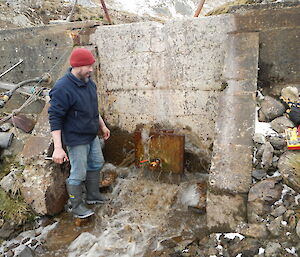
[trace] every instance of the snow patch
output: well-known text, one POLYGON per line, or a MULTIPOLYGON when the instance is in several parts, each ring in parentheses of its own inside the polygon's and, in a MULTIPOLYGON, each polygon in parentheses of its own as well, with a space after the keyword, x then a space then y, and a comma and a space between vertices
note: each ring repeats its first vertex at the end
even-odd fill
POLYGON ((238 233, 226 233, 225 232, 224 237, 232 240, 236 237, 237 237, 241 240, 245 238, 244 236, 238 233))

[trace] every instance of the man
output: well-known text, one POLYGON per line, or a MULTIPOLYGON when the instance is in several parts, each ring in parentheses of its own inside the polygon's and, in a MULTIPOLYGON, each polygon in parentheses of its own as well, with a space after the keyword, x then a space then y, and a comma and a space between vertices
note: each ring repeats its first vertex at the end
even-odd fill
POLYGON ((75 217, 84 218, 91 216, 95 213, 85 206, 82 195, 82 183, 85 183, 87 192, 86 201, 87 204, 103 203, 106 199, 99 193, 99 174, 104 164, 104 160, 98 136, 99 128, 102 132, 105 141, 110 137, 110 131, 106 126, 98 111, 98 103, 96 85, 91 79, 95 59, 91 52, 84 48, 77 48, 72 51, 70 58, 70 63, 71 67, 65 75, 56 82, 50 93, 50 106, 48 112, 51 131, 54 143, 53 161, 60 164, 69 160, 71 165, 70 175, 66 181, 67 190, 69 195, 72 206, 72 211, 75 217), (67 146, 68 156, 62 146, 62 141, 67 146))

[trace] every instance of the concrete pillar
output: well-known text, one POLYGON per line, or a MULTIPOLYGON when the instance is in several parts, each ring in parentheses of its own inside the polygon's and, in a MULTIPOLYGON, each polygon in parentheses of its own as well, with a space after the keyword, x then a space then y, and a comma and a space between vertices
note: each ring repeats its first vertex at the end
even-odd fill
POLYGON ((252 139, 255 127, 255 109, 256 105, 255 96, 257 85, 258 55, 259 47, 258 33, 254 32, 248 33, 233 33, 228 35, 224 68, 224 76, 227 83, 227 86, 220 96, 218 118, 216 124, 216 136, 214 144, 212 163, 209 178, 209 187, 207 199, 207 218, 208 226, 212 231, 225 232, 234 231, 239 224, 246 222, 246 213, 247 194, 250 188, 251 182, 253 144, 252 139))

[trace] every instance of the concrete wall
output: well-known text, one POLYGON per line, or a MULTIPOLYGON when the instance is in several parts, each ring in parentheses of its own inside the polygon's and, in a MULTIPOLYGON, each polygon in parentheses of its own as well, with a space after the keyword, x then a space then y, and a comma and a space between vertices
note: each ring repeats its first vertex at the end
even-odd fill
POLYGON ((56 74, 61 73, 62 65, 64 65, 70 51, 73 46, 73 41, 70 32, 66 31, 66 28, 60 28, 57 26, 49 26, 47 27, 29 28, 0 31, 0 59, 1 61, 0 70, 4 71, 23 58, 24 62, 15 69, 3 77, 2 80, 14 83, 18 83, 23 80, 40 76, 45 72, 48 72, 57 61, 63 56, 64 58, 59 65, 53 68, 54 79, 57 77, 56 74))
POLYGON ((223 17, 213 17, 202 19, 188 19, 168 22, 164 25, 154 22, 112 26, 98 27, 91 39, 92 43, 98 46, 100 67, 99 94, 103 96, 101 105, 104 111, 106 120, 109 124, 128 131, 133 131, 138 124, 159 123, 169 127, 190 130, 199 137, 201 142, 208 147, 213 142, 218 97, 222 84, 222 73, 224 58, 224 42, 227 36, 226 34, 232 26, 231 18, 223 17))
MULTIPOLYGON (((83 23, 79 22, 78 23, 62 24, 46 26, 5 30, 0 30, 0 74, 7 70, 22 59, 22 63, 14 69, 0 78, 1 82, 7 82, 16 84, 25 80, 41 76, 45 73, 50 73, 53 82, 49 85, 41 85, 51 87, 58 78, 65 73, 69 65, 68 60, 69 56, 74 44, 81 45, 87 41, 90 28, 94 26, 98 22, 87 22, 83 23), (81 36, 75 36, 81 27, 85 28, 80 31, 81 36)), ((22 95, 15 93, 12 98, 1 111, 9 112, 21 106, 27 98, 22 95)), ((22 113, 40 113, 44 105, 44 101, 38 101, 23 109, 22 113)), ((37 83, 32 83, 27 86, 35 86, 37 83)))

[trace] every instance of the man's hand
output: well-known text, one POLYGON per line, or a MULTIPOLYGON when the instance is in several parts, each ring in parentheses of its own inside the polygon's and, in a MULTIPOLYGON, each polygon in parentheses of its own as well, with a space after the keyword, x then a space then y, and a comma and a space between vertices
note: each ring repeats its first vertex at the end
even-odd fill
POLYGON ((110 131, 106 126, 102 126, 101 129, 104 141, 105 140, 107 140, 110 136, 110 131))
POLYGON ((55 163, 62 164, 64 162, 69 160, 67 155, 63 148, 55 148, 53 153, 52 158, 55 163))

